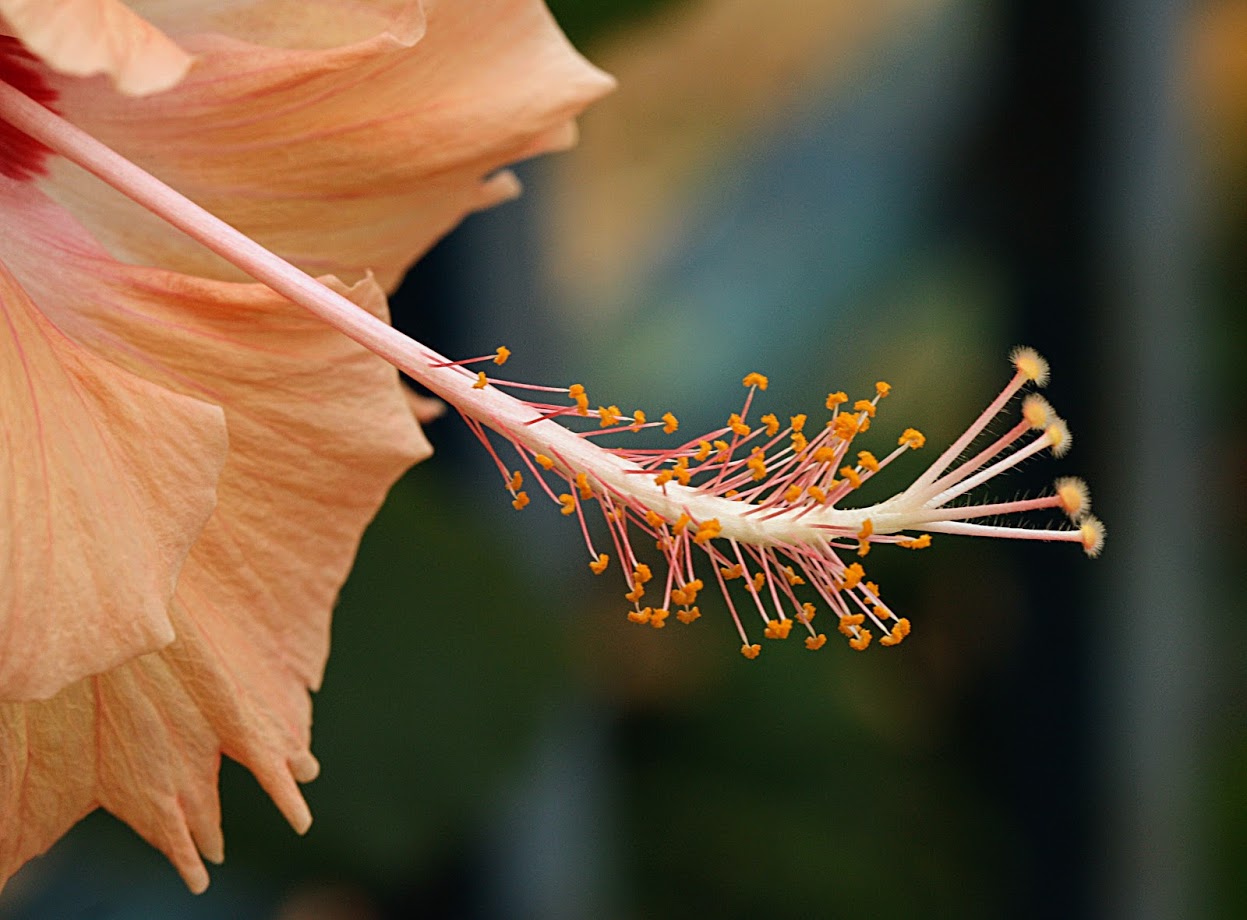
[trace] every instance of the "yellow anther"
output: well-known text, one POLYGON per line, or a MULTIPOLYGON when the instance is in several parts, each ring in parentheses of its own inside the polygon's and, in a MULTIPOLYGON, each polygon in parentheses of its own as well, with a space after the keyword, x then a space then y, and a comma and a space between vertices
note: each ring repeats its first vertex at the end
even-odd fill
POLYGON ((669 537, 664 536, 655 541, 655 545, 658 550, 664 553, 670 552, 674 545, 674 541, 669 537))
POLYGON ((746 466, 752 471, 752 479, 758 481, 765 478, 767 474, 767 469, 764 451, 760 448, 754 448, 751 453, 750 459, 746 462, 746 466))
POLYGON ((764 573, 759 571, 754 576, 752 580, 752 589, 755 594, 761 591, 766 582, 764 573))
POLYGON ((858 433, 865 433, 871 426, 871 419, 868 417, 861 417, 858 433))
POLYGON ((700 462, 705 462, 711 451, 711 445, 709 441, 702 440, 698 442, 697 450, 694 455, 694 459, 700 462))
POLYGON ((870 549, 870 538, 873 534, 873 524, 871 519, 868 518, 863 521, 862 527, 857 536, 859 543, 857 551, 858 555, 863 557, 869 553, 870 549))
POLYGON ((1056 417, 1053 409, 1044 397, 1034 392, 1026 396, 1022 403, 1021 413, 1023 418, 1033 430, 1042 430, 1056 417))
POLYGON ((680 516, 672 526, 672 529, 674 533, 678 534, 684 531, 692 522, 691 517, 686 513, 681 513, 680 516))
POLYGON ((648 607, 638 610, 630 611, 627 615, 628 620, 637 624, 645 624, 649 622, 652 614, 652 609, 648 607))
POLYGON ((517 510, 521 510, 529 504, 530 500, 526 492, 519 491, 512 502, 512 506, 517 510))
POLYGON ((644 563, 638 563, 634 569, 633 576, 634 585, 647 583, 652 580, 652 573, 650 567, 644 563))
POLYGON ((1016 347, 1010 355, 1010 359, 1019 373, 1038 386, 1046 385, 1049 375, 1048 362, 1030 347, 1016 347))
POLYGON ((778 432, 780 424, 777 416, 771 412, 762 416, 760 421, 765 425, 767 437, 774 437, 778 432))
POLYGON ((713 445, 718 452, 714 458, 715 462, 721 462, 726 463, 730 457, 731 453, 729 444, 723 440, 714 440, 713 445))
POLYGON ((809 636, 805 638, 805 647, 809 650, 816 650, 820 649, 825 645, 827 638, 825 634, 820 633, 814 636, 809 636))
POLYGON ((785 639, 789 636, 792 626, 792 620, 788 619, 768 620, 764 633, 765 637, 769 639, 785 639))
POLYGON ((761 646, 758 644, 746 644, 741 647, 741 654, 748 659, 752 660, 757 658, 761 651, 761 646))
POLYGON ((724 493, 724 497, 730 499, 737 497, 739 494, 739 490, 733 488, 728 490, 724 493))
POLYGON ((607 568, 609 564, 609 556, 606 554, 599 554, 596 560, 590 562, 589 566, 592 572, 596 575, 601 575, 607 568))
POLYGON ((670 412, 666 412, 662 417, 662 421, 664 422, 663 431, 668 434, 674 433, 678 429, 679 425, 678 419, 670 412))
POLYGON ((864 412, 869 417, 874 418, 876 411, 876 406, 869 400, 857 400, 854 405, 854 412, 864 412))
POLYGON ((608 519, 621 523, 623 522, 626 516, 625 509, 622 507, 616 507, 604 512, 604 516, 608 519))
POLYGON ((691 480, 691 472, 688 468, 689 458, 685 456, 678 459, 673 470, 676 477, 680 485, 687 486, 691 480))
POLYGON ((696 606, 677 611, 676 616, 683 624, 690 624, 701 616, 700 609, 696 606))
POLYGON ((790 417, 790 425, 794 433, 801 433, 807 420, 806 414, 798 414, 790 417))
POLYGON ((864 570, 861 564, 855 562, 846 567, 840 583, 838 586, 840 590, 850 590, 856 587, 861 582, 864 577, 864 570))
POLYGON ((576 505, 574 497, 568 493, 563 493, 557 497, 561 505, 561 513, 566 516, 575 513, 576 505))
POLYGON ((511 354, 510 349, 505 346, 500 346, 496 351, 492 362, 497 365, 501 365, 505 364, 511 354))
POLYGON ((672 588, 671 597, 675 603, 685 606, 693 604, 697 596, 703 585, 700 579, 695 579, 681 587, 672 588))
POLYGON ((645 515, 645 520, 648 525, 653 528, 659 528, 663 523, 663 518, 651 509, 647 509, 645 515))
POLYGON ((806 449, 808 442, 806 436, 802 433, 798 431, 793 433, 792 438, 792 448, 795 454, 800 454, 806 449))
POLYGON ((674 471, 670 469, 666 469, 659 472, 655 477, 654 481, 656 485, 663 486, 672 481, 675 477, 674 471))
POLYGON ((907 428, 898 439, 898 446, 904 445, 915 450, 925 446, 925 435, 916 429, 912 428, 907 428))
POLYGON ((863 651, 869 646, 872 636, 870 630, 862 629, 856 638, 851 638, 848 643, 850 647, 857 651, 863 651))
POLYGON ((862 586, 865 592, 870 595, 877 598, 879 595, 879 589, 877 584, 872 581, 865 581, 862 586))
POLYGON ((522 487, 523 479, 521 472, 517 470, 513 473, 508 482, 508 488, 512 491, 518 490, 522 487))
POLYGON ((847 637, 851 638, 858 633, 858 628, 864 623, 865 619, 864 614, 852 614, 841 616, 838 626, 838 631, 847 637))
POLYGON ((910 629, 910 625, 907 619, 902 618, 895 623, 888 634, 881 636, 880 643, 883 646, 894 646, 900 644, 909 633, 910 629))
POLYGON ((834 462, 836 458, 836 451, 832 448, 825 446, 816 449, 812 455, 812 461, 820 463, 834 462))
POLYGON ((785 566, 781 570, 788 584, 794 586, 805 584, 805 580, 794 571, 793 567, 789 566, 785 566))
POLYGON ((637 408, 633 413, 633 425, 631 426, 632 430, 639 430, 647 421, 647 417, 643 410, 637 408))
POLYGON ((656 608, 652 610, 649 625, 656 629, 664 628, 666 624, 665 622, 669 614, 668 610, 661 608, 656 608))
POLYGON ((720 567, 720 574, 727 580, 732 580, 743 577, 744 571, 744 566, 738 563, 727 567, 720 567))
POLYGON ((880 604, 872 605, 871 610, 874 616, 881 621, 886 621, 894 616, 892 612, 886 607, 880 604))
POLYGON ((698 528, 693 538, 694 543, 698 545, 703 545, 710 540, 717 538, 721 534, 722 526, 717 519, 711 518, 701 523, 698 528))
POLYGON ((874 454, 868 451, 862 451, 858 453, 859 465, 872 473, 878 471, 880 464, 874 454))
POLYGON ((744 423, 740 415, 736 413, 732 413, 728 418, 727 427, 731 429, 735 434, 742 437, 750 434, 751 430, 749 426, 744 423))
POLYGON ((903 540, 899 541, 898 545, 904 548, 914 550, 923 549, 927 548, 931 545, 932 539, 930 534, 923 534, 916 538, 903 540))
POLYGON ((811 485, 806 490, 808 495, 818 504, 825 504, 828 497, 826 492, 822 487, 815 485, 811 485))
POLYGON ((484 389, 488 384, 488 379, 484 371, 479 371, 477 374, 477 378, 471 387, 474 389, 484 389))
POLYGON ((875 385, 877 395, 881 398, 887 397, 891 390, 891 385, 884 381, 878 381, 875 385))
POLYGON ((744 377, 742 382, 745 387, 751 387, 755 386, 762 390, 766 390, 769 382, 765 375, 755 372, 751 372, 744 377))
POLYGON ((848 401, 848 396, 844 391, 829 393, 826 402, 826 408, 834 411, 841 405, 848 401))
POLYGON ((846 466, 840 469, 840 474, 844 479, 848 481, 851 489, 855 489, 861 486, 861 478, 854 468, 846 466))
POLYGON ((534 458, 535 460, 543 469, 548 470, 552 469, 556 462, 551 458, 543 454, 537 453, 534 458))
POLYGON ((619 423, 622 413, 619 407, 615 405, 605 407, 599 406, 598 412, 600 423, 600 427, 610 427, 619 423))
POLYGON ((582 472, 575 475, 575 482, 582 500, 590 500, 593 496, 593 491, 589 484, 587 474, 582 472))
POLYGON ((844 441, 850 441, 860 431, 864 430, 866 421, 853 414, 841 413, 836 416, 833 422, 829 423, 833 430, 834 435, 844 441))
POLYGON ((800 498, 802 491, 801 487, 795 484, 791 484, 785 491, 783 495, 784 500, 789 503, 794 503, 800 498))
POLYGON ((633 590, 625 594, 625 598, 631 602, 636 603, 644 596, 645 592, 644 586, 637 584, 633 590))
POLYGON ((816 615, 816 609, 812 603, 804 602, 801 611, 798 615, 798 619, 805 625, 809 625, 816 615))
POLYGON ((589 404, 587 395, 584 386, 580 384, 572 384, 568 389, 569 397, 576 403, 577 409, 577 414, 583 417, 588 415, 588 408, 589 404))

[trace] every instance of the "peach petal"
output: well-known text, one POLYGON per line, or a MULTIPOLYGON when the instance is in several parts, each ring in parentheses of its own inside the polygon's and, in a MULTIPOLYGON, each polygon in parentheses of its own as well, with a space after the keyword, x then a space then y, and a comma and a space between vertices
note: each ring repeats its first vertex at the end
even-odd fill
POLYGON ((0 413, 4 420, 6 473, 0 478, 0 504, 5 520, 0 529, 0 700, 45 699, 74 681, 171 642, 174 632, 166 612, 183 562, 216 503, 215 486, 226 457, 225 417, 219 408, 148 382, 94 355, 72 341, 43 316, 4 265, 0 264, 0 413))
MULTIPOLYGON (((519 185, 499 168, 520 159, 568 146, 576 139, 572 118, 613 84, 572 49, 538 0, 477 0, 471 3, 365 4, 393 18, 389 26, 351 43, 326 48, 331 32, 295 15, 291 3, 244 4, 242 9, 266 13, 271 41, 287 26, 299 30, 300 48, 275 47, 216 32, 174 32, 198 60, 185 81, 171 92, 140 100, 121 99, 88 81, 55 80, 66 116, 258 241, 313 274, 332 274, 352 282, 372 270, 383 288, 392 290, 410 263, 468 213, 514 196, 519 185)), ((223 279, 240 279, 236 269, 174 233, 141 209, 65 164, 54 162, 46 188, 77 215, 117 258, 223 279)), ((170 29, 207 27, 203 17, 172 15, 170 29)))
MULTIPOLYGON (((83 811, 102 804, 165 852, 194 890, 208 881, 196 850, 214 861, 221 853, 215 771, 222 751, 250 768, 297 831, 306 829, 311 817, 296 784, 313 779, 318 769, 310 751, 310 689, 319 686, 328 649, 330 613, 363 533, 396 476, 429 453, 395 369, 261 285, 220 282, 117 264, 36 189, 13 186, 0 196, 0 209, 22 215, 21 226, 0 225, 0 249, 52 320, 80 345, 152 383, 223 408, 230 449, 217 483, 217 505, 182 567, 170 611, 175 639, 169 646, 70 688, 45 705, 7 704, 3 759, 30 765, 0 776, 0 802, 24 802, 31 789, 53 798, 61 781, 74 795, 21 818, 0 812, 0 840, 16 848, 0 855, 0 879, 34 853, 48 847, 83 811), (84 735, 79 747, 65 740, 49 749, 18 737, 33 725, 63 724, 84 735), (88 792, 79 791, 83 747, 100 739, 88 792), (86 707, 90 716, 71 720, 71 712, 86 707)), ((325 279, 364 308, 384 317, 385 297, 370 277, 350 287, 325 279)))
POLYGON ((126 95, 139 96, 166 90, 181 80, 191 65, 192 57, 159 30, 117 0, 0 0, 0 22, 32 52, 53 70, 76 78, 102 74, 109 76, 117 90, 126 95))

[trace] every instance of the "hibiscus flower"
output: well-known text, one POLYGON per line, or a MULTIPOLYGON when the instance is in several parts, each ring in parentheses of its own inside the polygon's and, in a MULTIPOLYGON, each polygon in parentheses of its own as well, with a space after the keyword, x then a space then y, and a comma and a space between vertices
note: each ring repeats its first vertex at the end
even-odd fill
MULTIPOLYGON (((248 766, 299 832, 311 822, 298 786, 318 772, 310 749, 310 697, 325 667, 331 609, 364 529, 396 477, 430 452, 394 367, 193 240, 22 132, 0 122, 0 394, 6 462, 0 491, 0 883, 97 806, 114 813, 167 855, 193 891, 209 883, 203 861, 223 858, 216 779, 222 752, 248 766)), ((0 83, 17 89, 200 203, 271 253, 315 276, 359 316, 387 320, 385 298, 410 263, 466 214, 516 195, 519 186, 503 165, 572 143, 574 115, 611 85, 571 49, 537 0, 460 3, 407 0, 209 3, 168 0, 0 0, 0 83)))

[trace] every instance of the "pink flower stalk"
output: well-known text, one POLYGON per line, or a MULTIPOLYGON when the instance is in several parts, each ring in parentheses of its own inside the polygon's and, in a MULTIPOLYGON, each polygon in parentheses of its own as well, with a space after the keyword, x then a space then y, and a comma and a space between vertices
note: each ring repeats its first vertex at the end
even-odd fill
MULTIPOLYGON (((870 507, 841 507, 858 487, 926 438, 908 428, 885 458, 851 448, 891 389, 882 381, 868 400, 829 395, 830 418, 815 432, 806 416, 751 415, 765 376, 748 374, 744 404, 722 427, 664 450, 601 446, 598 435, 657 429, 674 436, 679 421, 590 404, 583 386, 543 387, 504 381, 472 365, 506 363, 507 349, 469 361, 451 361, 390 327, 370 268, 390 286, 405 264, 392 234, 391 185, 340 160, 329 141, 378 73, 404 72, 406 50, 432 42, 425 76, 435 86, 465 64, 454 43, 437 45, 433 5, 396 4, 411 46, 390 31, 307 66, 307 52, 292 52, 241 76, 236 91, 249 102, 212 129, 218 154, 202 162, 186 138, 203 130, 189 113, 212 106, 254 51, 212 35, 180 41, 200 54, 181 88, 137 102, 108 95, 87 107, 80 84, 61 82, 53 99, 11 53, 0 73, 0 159, 5 207, 18 218, 0 232, 0 295, 11 334, 1 394, 26 393, 25 434, 46 446, 41 478, 17 469, 17 505, 45 528, 13 544, 49 585, 72 583, 32 614, 23 606, 33 587, 0 610, 0 813, 0 881, 97 804, 111 809, 169 855, 195 891, 208 883, 200 857, 221 858, 216 772, 221 751, 246 763, 299 830, 311 821, 296 785, 317 773, 308 747, 309 699, 325 659, 328 612, 361 530, 395 475, 428 451, 412 419, 395 405, 398 367, 458 410, 490 451, 518 510, 536 487, 581 526, 592 572, 621 571, 631 620, 661 629, 672 612, 686 624, 700 617, 699 593, 714 578, 750 659, 761 653, 744 621, 756 613, 766 639, 785 639, 797 623, 813 650, 827 641, 812 623, 821 605, 855 649, 902 642, 911 624, 888 609, 858 560, 882 542, 920 550, 938 533, 1075 542, 1095 556, 1105 537, 1080 480, 1061 479, 1050 496, 1006 503, 966 504, 962 496, 1032 455, 1069 449, 1069 431, 1038 395, 1023 398, 1020 422, 967 459, 963 453, 1028 384, 1043 385, 1047 365, 1029 348, 1013 352, 1014 375, 980 417, 905 490, 870 507), (316 180, 256 170, 250 159, 273 152, 287 127, 306 150, 316 180), (1045 509, 1064 510, 1074 526, 1044 530, 973 520, 1045 509), (100 509, 125 522, 122 577, 112 577, 100 509), (333 181, 346 183, 363 210, 343 222, 333 181), (116 133, 126 156, 99 139, 135 111, 142 130, 116 133), (318 121, 303 110, 337 91, 352 97, 318 121), (149 157, 176 186, 194 188, 203 208, 143 167, 149 157), (608 535, 598 546, 585 512, 596 502, 608 535), (36 496, 63 495, 54 514, 38 517, 36 496), (35 645, 51 649, 50 664, 12 653, 35 645), (45 559, 64 544, 70 570, 52 570, 45 559), (126 198, 94 195, 91 181, 74 164, 126 198), (516 452, 518 464, 505 463, 489 432, 516 452), (109 252, 164 268, 144 269, 117 261, 109 252), (47 166, 48 193, 29 184, 47 166), (279 134, 254 137, 257 117, 279 134), (344 90, 334 82, 363 60, 344 90), (307 270, 345 275, 354 288, 307 270), (166 232, 169 223, 208 251, 166 232)), ((500 161, 570 142, 570 116, 609 84, 566 52, 538 17, 538 45, 581 82, 561 100, 535 102, 524 130, 466 156, 453 140, 429 150, 432 190, 415 181, 402 204, 420 213, 421 247, 467 211, 515 192, 511 180, 491 174, 500 161)), ((151 87, 163 79, 108 54, 95 69, 151 87)), ((450 39, 479 39, 483 18, 447 16, 450 39)), ((478 58, 512 54, 516 32, 504 27, 478 58)), ((146 32, 169 74, 182 66, 161 39, 146 32)), ((481 101, 471 75, 455 97, 481 101)), ((381 142, 380 171, 401 147, 381 142)), ((22 3, 0 1, 12 28, 22 3)), ((31 37, 23 49, 58 59, 31 37)))

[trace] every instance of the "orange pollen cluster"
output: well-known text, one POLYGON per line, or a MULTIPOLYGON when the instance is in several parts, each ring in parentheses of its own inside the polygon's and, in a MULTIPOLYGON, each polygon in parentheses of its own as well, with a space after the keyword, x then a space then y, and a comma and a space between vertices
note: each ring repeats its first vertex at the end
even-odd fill
MULTIPOLYGON (((1104 546, 1104 527, 1088 514, 1091 498, 1081 479, 1060 478, 1052 495, 1001 503, 967 503, 961 496, 1044 449, 1060 454, 1070 445, 1069 431, 1044 400, 1031 393, 1023 402, 1020 422, 983 448, 973 444, 1024 387, 1039 381, 1042 359, 1027 351, 1015 356, 1015 377, 974 423, 904 490, 869 508, 841 508, 840 503, 902 456, 926 446, 923 433, 906 427, 888 454, 850 448, 868 430, 891 386, 876 381, 873 398, 852 400, 844 391, 827 395, 827 425, 806 436, 807 414, 793 414, 785 427, 775 412, 750 419, 753 402, 770 383, 762 373, 745 374, 746 399, 721 427, 669 448, 600 447, 596 436, 617 437, 610 429, 676 434, 680 423, 670 411, 653 421, 639 408, 628 417, 614 404, 591 410, 584 387, 576 383, 566 389, 510 385, 567 394, 573 405, 525 401, 534 414, 532 428, 509 438, 540 487, 566 515, 578 518, 594 575, 607 572, 611 556, 597 550, 584 510, 597 502, 625 581, 629 621, 662 629, 671 614, 686 625, 702 617, 697 601, 707 585, 696 571, 703 553, 737 631, 745 658, 757 658, 763 646, 750 640, 746 621, 757 616, 765 640, 785 640, 795 626, 805 630, 805 648, 822 649, 828 637, 811 625, 820 606, 835 614, 835 625, 853 649, 896 646, 910 633, 910 621, 891 612, 859 562, 842 561, 849 553, 865 558, 879 542, 917 551, 931 546, 932 532, 1077 542, 1092 556, 1104 546), (1043 509, 1065 512, 1074 526, 1048 530, 973 522, 1043 509), (638 531, 657 551, 666 576, 660 578, 638 554, 638 531), (567 423, 586 418, 590 426, 580 431, 567 423)), ((529 505, 524 472, 504 466, 479 421, 467 419, 498 464, 517 510, 529 505)), ((510 354, 502 347, 491 360, 500 365, 510 354)), ((486 386, 483 372, 470 386, 486 386)))

